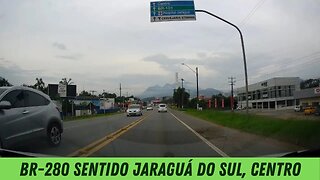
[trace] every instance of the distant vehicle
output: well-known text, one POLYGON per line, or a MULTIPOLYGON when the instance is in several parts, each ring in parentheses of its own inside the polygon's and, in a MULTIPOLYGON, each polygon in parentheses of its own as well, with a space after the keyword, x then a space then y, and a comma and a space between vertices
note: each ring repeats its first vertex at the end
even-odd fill
POLYGON ((301 106, 298 105, 294 107, 294 111, 296 112, 300 112, 302 110, 301 106))
POLYGON ((129 106, 126 112, 128 117, 131 116, 141 116, 142 114, 142 110, 140 105, 138 104, 133 104, 129 105, 129 106))
POLYGON ((148 105, 147 107, 147 111, 152 110, 153 110, 153 106, 152 105, 148 105))
POLYGON ((20 86, 16 86, 12 87, 0 87, 0 148, 6 148, 19 142, 23 142, 27 140, 31 140, 37 137, 46 137, 50 145, 57 146, 61 143, 63 128, 62 116, 58 108, 47 95, 37 90, 31 88, 20 86))
POLYGON ((158 108, 158 112, 167 112, 167 105, 165 104, 159 104, 158 108))
POLYGON ((306 107, 304 110, 304 114, 307 115, 314 114, 316 112, 316 108, 314 107, 306 107))

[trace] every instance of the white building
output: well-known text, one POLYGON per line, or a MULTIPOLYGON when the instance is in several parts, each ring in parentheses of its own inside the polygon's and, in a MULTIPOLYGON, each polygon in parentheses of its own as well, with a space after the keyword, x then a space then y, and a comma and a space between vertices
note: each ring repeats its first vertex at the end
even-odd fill
MULTIPOLYGON (((256 109, 267 109, 292 108, 296 103, 294 96, 294 91, 300 91, 300 83, 301 81, 299 77, 278 77, 259 82, 248 86, 248 92, 249 107, 256 109)), ((235 90, 237 97, 238 103, 238 107, 246 107, 246 91, 244 86, 235 90)))
POLYGON ((100 98, 100 109, 102 110, 111 109, 115 107, 115 98, 100 98))

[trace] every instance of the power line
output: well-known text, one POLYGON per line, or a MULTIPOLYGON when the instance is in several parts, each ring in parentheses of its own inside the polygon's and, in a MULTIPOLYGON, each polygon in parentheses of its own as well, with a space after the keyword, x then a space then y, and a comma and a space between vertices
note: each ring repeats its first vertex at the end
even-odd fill
MULTIPOLYGON (((245 25, 249 20, 256 12, 261 6, 262 8, 263 3, 267 0, 260 0, 254 7, 247 15, 239 24, 239 25, 241 28, 245 26, 245 25)), ((222 42, 218 47, 222 47, 225 44, 231 40, 231 37, 234 37, 230 35, 227 39, 226 37, 227 40, 222 42)))
POLYGON ((238 25, 243 27, 255 13, 264 3, 266 0, 260 0, 249 13, 240 23, 240 24, 238 25))
MULTIPOLYGON (((315 62, 319 62, 320 58, 316 58, 318 59, 313 59, 310 61, 305 62, 298 64, 297 64, 294 66, 283 68, 281 70, 275 71, 271 73, 265 74, 265 75, 270 77, 270 75, 278 73, 284 71, 282 70, 290 69, 294 69, 292 68, 299 65, 300 66, 306 64, 315 62)), ((250 78, 250 80, 255 79, 257 79, 261 77, 262 75, 261 76, 250 78)), ((302 69, 298 70, 294 72, 300 72, 302 69)), ((240 80, 244 80, 243 78, 240 80)))
MULTIPOLYGON (((292 68, 296 66, 301 66, 299 65, 305 64, 316 61, 317 60, 320 58, 320 51, 316 51, 318 52, 313 52, 313 53, 296 58, 292 59, 290 59, 290 62, 284 62, 282 63, 277 64, 277 66, 281 66, 288 65, 288 66, 281 69, 282 70, 274 71, 275 72, 265 74, 265 75, 269 75, 277 73, 282 71, 283 70, 292 68), (292 65, 293 62, 300 62, 303 61, 305 62, 294 64, 292 65), (303 60, 307 59, 309 60, 305 61, 303 60), (290 65, 289 63, 290 63, 292 64, 290 65)), ((243 75, 236 75, 236 77, 240 77, 243 75)), ((242 78, 240 79, 238 80, 245 80, 242 78)))

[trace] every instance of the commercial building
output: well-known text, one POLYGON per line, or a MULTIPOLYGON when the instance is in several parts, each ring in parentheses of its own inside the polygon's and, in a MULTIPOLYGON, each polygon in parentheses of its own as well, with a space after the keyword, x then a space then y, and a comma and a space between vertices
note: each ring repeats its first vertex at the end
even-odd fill
MULTIPOLYGON (((294 96, 294 92, 300 90, 300 83, 301 81, 299 77, 277 77, 270 79, 253 84, 248 86, 248 91, 249 108, 262 109, 277 109, 292 108, 297 102, 294 96)), ((236 97, 238 101, 238 107, 246 107, 246 91, 244 86, 235 90, 236 94, 236 97)))
POLYGON ((318 87, 314 88, 302 89, 299 91, 295 91, 294 93, 294 97, 295 99, 299 99, 299 101, 300 102, 296 103, 303 107, 311 106, 315 107, 320 105, 320 87, 318 87))

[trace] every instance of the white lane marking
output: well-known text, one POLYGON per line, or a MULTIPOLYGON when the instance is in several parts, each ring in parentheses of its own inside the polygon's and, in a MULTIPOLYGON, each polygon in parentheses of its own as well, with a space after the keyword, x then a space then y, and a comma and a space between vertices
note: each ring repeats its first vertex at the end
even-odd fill
POLYGON ((198 137, 205 143, 220 155, 223 157, 230 157, 227 154, 214 145, 209 141, 202 136, 194 130, 189 126, 182 121, 180 119, 170 112, 169 113, 182 124, 186 127, 198 137))

